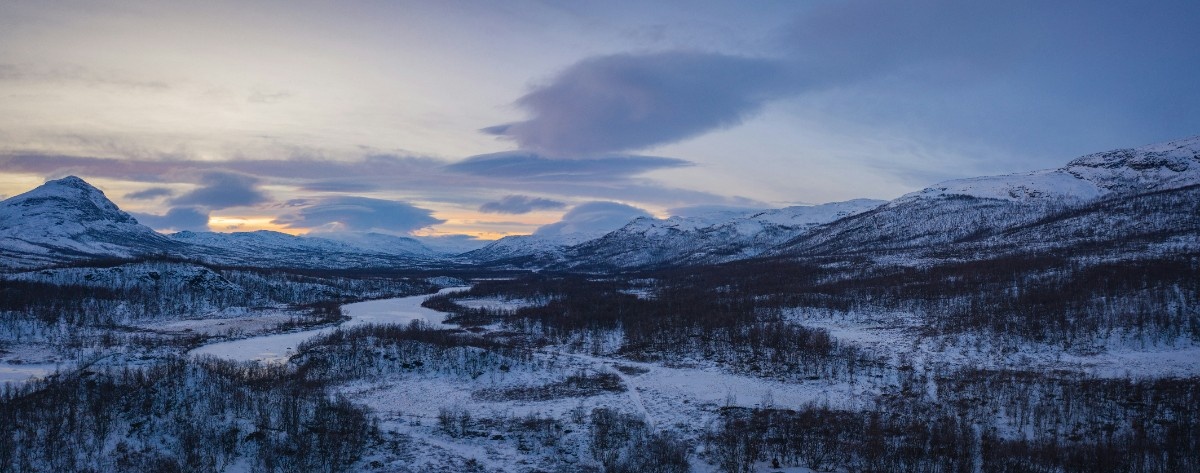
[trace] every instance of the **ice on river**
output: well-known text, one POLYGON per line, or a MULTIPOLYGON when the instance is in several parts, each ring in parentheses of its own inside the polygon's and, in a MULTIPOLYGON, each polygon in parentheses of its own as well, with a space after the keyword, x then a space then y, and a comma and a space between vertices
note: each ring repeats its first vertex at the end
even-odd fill
MULTIPOLYGON (((285 361, 294 354, 297 346, 302 342, 316 336, 332 332, 334 328, 327 328, 260 336, 206 345, 191 351, 192 355, 211 355, 221 358, 239 361, 263 361, 280 362, 285 361)), ((419 320, 436 327, 448 327, 442 322, 447 314, 422 307, 421 304, 429 295, 420 295, 407 297, 369 301, 349 304, 342 306, 343 313, 351 318, 339 326, 344 328, 368 324, 407 324, 414 320, 419 320)), ((439 294, 463 290, 465 286, 442 289, 439 294)))

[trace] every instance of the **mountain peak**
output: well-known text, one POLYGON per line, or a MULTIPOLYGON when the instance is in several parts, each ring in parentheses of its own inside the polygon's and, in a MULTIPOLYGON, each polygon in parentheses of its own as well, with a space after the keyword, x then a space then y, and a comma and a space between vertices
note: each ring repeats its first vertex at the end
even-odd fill
POLYGON ((1122 192, 1181 187, 1200 182, 1200 135, 1189 138, 1128 149, 1119 149, 1086 155, 1072 160, 1062 170, 1079 179, 1089 181, 1108 192, 1122 192))
POLYGON ((111 257, 129 257, 140 254, 160 252, 175 247, 174 243, 137 222, 135 218, 122 211, 97 188, 75 175, 49 181, 34 189, 0 202, 0 253, 7 258, 1 266, 31 266, 98 256, 111 257))
POLYGON ((52 185, 67 186, 98 191, 98 189, 91 185, 81 178, 71 175, 55 180, 51 180, 44 183, 47 185, 52 185))
POLYGON ((105 196, 104 192, 76 176, 68 176, 61 179, 51 180, 28 192, 13 197, 3 202, 8 206, 24 208, 24 212, 41 213, 46 211, 69 210, 71 216, 84 221, 110 221, 137 224, 136 219, 121 210, 105 196))

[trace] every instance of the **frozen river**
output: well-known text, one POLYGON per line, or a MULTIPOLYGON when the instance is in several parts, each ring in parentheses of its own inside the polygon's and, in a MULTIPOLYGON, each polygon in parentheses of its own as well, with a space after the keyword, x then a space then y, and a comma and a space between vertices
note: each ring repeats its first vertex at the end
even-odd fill
POLYGON ((31 379, 40 378, 56 370, 59 365, 42 363, 28 364, 13 364, 5 362, 0 364, 0 385, 11 382, 22 383, 31 379))
MULTIPOLYGON (((307 339, 332 332, 336 327, 318 329, 280 334, 267 335, 205 345, 191 351, 192 355, 211 355, 222 358, 241 361, 285 361, 294 354, 297 346, 307 339)), ((400 298, 376 300, 349 304, 342 306, 343 313, 351 318, 338 326, 345 328, 368 324, 407 324, 414 320, 421 320, 435 327, 445 327, 443 320, 447 314, 422 307, 421 303, 430 296, 426 294, 400 298)), ((464 290, 468 287, 453 287, 440 290, 438 294, 464 290)))

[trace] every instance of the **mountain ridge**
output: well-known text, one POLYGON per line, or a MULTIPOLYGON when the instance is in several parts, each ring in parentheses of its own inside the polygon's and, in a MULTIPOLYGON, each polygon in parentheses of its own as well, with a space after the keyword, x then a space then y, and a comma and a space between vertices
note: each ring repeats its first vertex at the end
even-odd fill
POLYGON ((0 202, 0 267, 27 268, 98 258, 131 258, 160 254, 228 265, 318 268, 359 267, 423 267, 474 265, 482 268, 537 269, 597 272, 721 263, 759 257, 874 255, 900 261, 1014 250, 1013 243, 1002 240, 1008 235, 1033 246, 1064 247, 1074 244, 1119 244, 1120 236, 1143 238, 1138 226, 1171 233, 1161 222, 1171 222, 1183 231, 1172 236, 1191 249, 1198 217, 1189 213, 1200 181, 1200 135, 1174 141, 1083 155, 1055 169, 945 181, 889 201, 861 199, 810 206, 721 212, 705 215, 662 219, 639 217, 610 232, 590 234, 509 236, 458 256, 438 253, 412 238, 379 234, 339 234, 294 236, 277 232, 182 232, 162 236, 110 202, 101 190, 74 176, 50 181, 30 191, 0 202), (1062 242, 1036 242, 1038 231, 1049 232, 1062 242), (1137 200, 1143 214, 1129 212, 1122 198, 1137 200), (1065 228, 1066 222, 1074 222, 1082 228, 1065 228))

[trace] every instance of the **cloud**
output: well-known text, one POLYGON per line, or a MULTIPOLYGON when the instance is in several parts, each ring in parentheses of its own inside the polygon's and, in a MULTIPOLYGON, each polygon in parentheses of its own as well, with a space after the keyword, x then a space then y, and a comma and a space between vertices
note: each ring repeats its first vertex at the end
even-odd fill
POLYGON ((125 194, 124 197, 128 199, 141 200, 150 200, 162 197, 170 196, 174 194, 173 190, 161 187, 154 187, 143 190, 132 192, 125 194))
POLYGON ((479 207, 479 211, 486 213, 523 214, 538 210, 548 210, 564 208, 566 204, 562 202, 548 199, 521 195, 508 195, 498 201, 488 202, 479 207))
POLYGON ((139 222, 156 230, 165 232, 172 231, 208 231, 208 214, 200 209, 189 207, 175 207, 170 209, 163 215, 159 215, 140 213, 131 213, 139 222))
POLYGON ((341 160, 302 158, 269 160, 257 159, 210 161, 175 157, 123 159, 32 153, 6 154, 0 152, 0 167, 14 172, 111 178, 155 183, 188 181, 203 173, 238 173, 251 175, 270 183, 292 185, 304 190, 324 192, 360 192, 402 188, 409 192, 420 192, 426 199, 476 205, 499 193, 534 193, 594 200, 623 200, 674 206, 710 203, 732 205, 765 205, 742 198, 723 196, 708 192, 667 187, 651 179, 637 177, 640 173, 693 166, 690 161, 665 157, 618 155, 605 158, 555 159, 528 152, 511 152, 474 156, 458 162, 449 162, 440 159, 391 155, 371 155, 341 160))
POLYGON ((1195 134, 1200 98, 1193 81, 1200 71, 1193 45, 1200 43, 1200 31, 1188 20, 1200 16, 1200 1, 1134 2, 1038 1, 966 2, 955 0, 849 0, 818 3, 800 9, 756 46, 743 46, 738 54, 678 50, 593 56, 574 63, 516 100, 515 105, 529 114, 527 120, 487 127, 481 131, 514 140, 520 148, 553 156, 588 155, 646 149, 740 124, 770 103, 789 100, 781 109, 787 115, 831 129, 819 132, 850 136, 903 136, 956 149, 963 155, 996 150, 1012 159, 1038 159, 1170 139, 1195 134))
POLYGON ((776 60, 702 52, 671 51, 648 54, 619 54, 594 57, 582 60, 517 100, 516 105, 531 113, 528 120, 486 128, 481 131, 513 139, 523 149, 554 155, 593 155, 648 147, 678 141, 715 129, 736 125, 755 113, 768 101, 794 92, 797 88, 788 76, 786 67, 776 60))
POLYGON ((571 159, 556 159, 534 153, 517 151, 473 156, 445 167, 453 172, 483 176, 548 181, 572 181, 598 179, 610 181, 614 178, 631 176, 654 170, 684 167, 693 165, 689 161, 673 158, 634 155, 571 159))
POLYGON ((620 228, 632 220, 641 217, 653 217, 647 212, 639 208, 615 202, 595 201, 578 205, 563 215, 562 219, 558 222, 540 227, 535 231, 534 235, 545 237, 567 236, 573 234, 581 234, 595 236, 599 236, 620 228))
POLYGON ((321 228, 325 230, 348 231, 381 231, 405 233, 446 222, 433 216, 431 210, 420 208, 405 202, 349 196, 320 199, 296 212, 281 216, 272 222, 292 228, 321 228))
POLYGON ((957 142, 958 147, 990 147, 1010 150, 1007 154, 1018 156, 1064 156, 1110 147, 1136 145, 1195 133, 1200 96, 1193 82, 1200 69, 1193 44, 1200 43, 1200 33, 1188 19, 1200 16, 1200 3, 1181 1, 1154 2, 1016 1, 997 2, 852 0, 820 4, 784 27, 778 37, 787 62, 822 96, 806 105, 819 104, 818 116, 841 118, 860 125, 855 134, 875 133, 881 126, 928 143, 957 142))
POLYGON ((0 82, 20 82, 53 83, 57 84, 72 83, 82 84, 87 86, 125 88, 125 89, 163 91, 170 89, 171 85, 166 82, 132 77, 111 71, 95 69, 76 64, 58 64, 54 65, 23 63, 24 64, 0 63, 0 82))
POLYGON ((200 181, 203 186, 171 200, 171 205, 200 206, 212 209, 222 209, 232 207, 256 205, 271 200, 268 196, 257 188, 260 179, 252 176, 228 172, 208 172, 201 177, 200 181))
POLYGON ((358 181, 338 180, 318 180, 304 183, 299 186, 304 190, 323 192, 363 192, 377 190, 380 186, 370 183, 358 181))
POLYGON ((172 176, 193 174, 198 171, 208 174, 227 174, 231 173, 307 181, 331 181, 344 184, 375 185, 377 180, 387 181, 413 174, 416 181, 438 171, 446 163, 440 159, 387 155, 368 155, 353 159, 336 160, 300 157, 289 159, 257 159, 239 158, 218 161, 184 158, 172 155, 158 155, 141 158, 111 158, 35 153, 9 153, 0 155, 0 165, 13 171, 46 174, 66 172, 72 174, 140 180, 147 182, 161 181, 172 176))
POLYGON ((900 3, 883 0, 852 0, 821 5, 798 17, 778 32, 785 52, 785 61, 810 83, 825 85, 850 82, 885 74, 919 71, 929 79, 933 74, 943 78, 959 74, 980 79, 1008 65, 1037 45, 1038 39, 1029 28, 1038 26, 1038 21, 1030 21, 1030 10, 1045 14, 1058 8, 1044 6, 1037 2, 963 2, 952 0, 914 0, 900 3))
POLYGON ((288 91, 270 91, 259 88, 256 88, 251 91, 246 100, 251 103, 262 104, 273 104, 281 102, 291 98, 294 95, 288 91))

